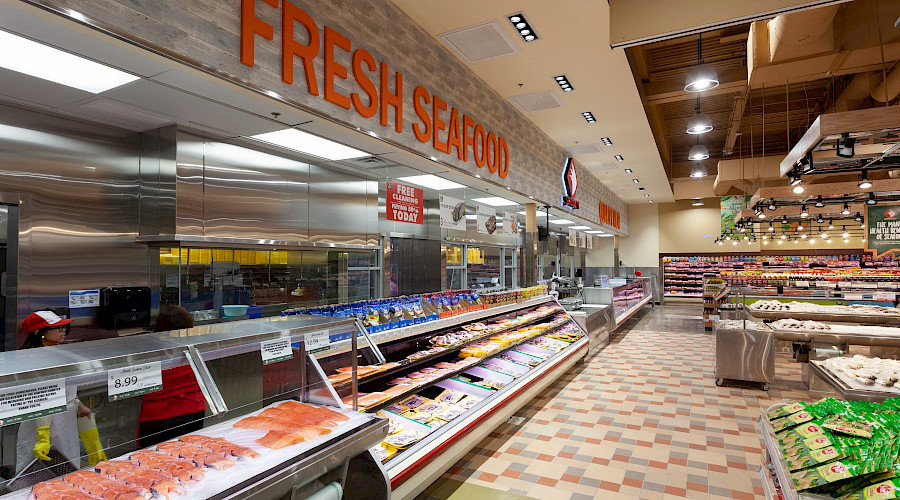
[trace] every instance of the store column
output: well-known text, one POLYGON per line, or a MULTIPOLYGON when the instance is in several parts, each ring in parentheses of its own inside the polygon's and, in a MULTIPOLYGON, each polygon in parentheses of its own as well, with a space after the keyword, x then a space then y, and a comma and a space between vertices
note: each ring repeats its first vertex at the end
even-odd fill
POLYGON ((537 267, 537 228, 536 203, 528 203, 525 205, 526 217, 526 224, 523 249, 524 273, 524 279, 520 286, 527 287, 537 285, 536 271, 537 267))
POLYGON ((614 263, 613 272, 613 276, 618 277, 620 276, 620 265, 619 250, 620 238, 617 234, 614 237, 614 242, 613 257, 614 263))

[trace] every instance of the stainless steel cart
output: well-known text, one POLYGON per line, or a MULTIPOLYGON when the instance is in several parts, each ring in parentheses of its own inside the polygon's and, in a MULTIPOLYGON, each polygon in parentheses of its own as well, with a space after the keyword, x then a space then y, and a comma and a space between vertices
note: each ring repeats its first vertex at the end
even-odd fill
POLYGON ((763 390, 767 390, 770 383, 774 382, 774 332, 766 327, 756 328, 719 328, 719 322, 714 322, 713 327, 716 340, 716 364, 715 373, 717 385, 722 385, 725 380, 737 380, 763 383, 763 390))

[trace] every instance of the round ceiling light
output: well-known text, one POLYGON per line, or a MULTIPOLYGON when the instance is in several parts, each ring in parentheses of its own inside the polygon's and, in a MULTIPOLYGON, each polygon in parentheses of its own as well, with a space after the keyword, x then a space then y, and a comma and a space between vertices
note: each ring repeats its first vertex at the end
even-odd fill
POLYGON ((705 114, 701 112, 697 112, 689 121, 686 131, 689 134, 702 134, 713 130, 712 120, 705 114))
POLYGON ((688 92, 703 92, 714 88, 718 86, 719 82, 716 70, 708 64, 701 64, 691 69, 687 76, 684 90, 688 92))
POLYGON ((709 174, 706 169, 703 165, 697 164, 692 169, 690 176, 693 178, 700 178, 705 177, 709 174))
POLYGON ((708 159, 710 156, 707 148, 703 145, 697 145, 693 146, 690 150, 688 158, 689 160, 693 160, 695 161, 708 159))

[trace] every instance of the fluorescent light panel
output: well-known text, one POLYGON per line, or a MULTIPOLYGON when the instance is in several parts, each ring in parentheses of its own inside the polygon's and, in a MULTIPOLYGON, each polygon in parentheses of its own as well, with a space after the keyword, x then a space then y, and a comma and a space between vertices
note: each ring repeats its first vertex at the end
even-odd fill
POLYGON ((96 94, 121 86, 139 79, 139 77, 58 49, 0 30, 0 66, 18 72, 96 94))
POLYGON ((369 156, 369 153, 342 145, 333 141, 326 139, 292 128, 251 136, 250 138, 299 152, 316 156, 334 161, 369 156))
POLYGON ((470 219, 470 220, 478 218, 476 214, 466 214, 465 217, 466 219, 470 219))
POLYGON ((564 92, 569 92, 575 89, 571 84, 571 83, 565 75, 559 75, 554 77, 554 79, 556 82, 564 92))
POLYGON ((621 155, 614 155, 614 159, 617 161, 624 161, 624 157, 621 155))
POLYGON ((573 226, 568 229, 579 230, 581 230, 592 229, 588 226, 578 225, 580 226, 573 226))
POLYGON ((593 230, 591 231, 586 231, 587 234, 605 234, 605 232, 603 231, 597 230, 593 230))
POLYGON ((592 112, 581 112, 582 115, 588 123, 592 123, 596 122, 596 120, 592 112))
POLYGON ((607 146, 611 146, 613 144, 612 140, 608 137, 603 137, 600 139, 603 144, 607 146))
POLYGON ((517 203, 503 198, 497 197, 486 197, 484 198, 476 198, 472 199, 472 201, 488 205, 495 206, 500 206, 517 205, 517 203))
POLYGON ((430 174, 423 175, 403 177, 397 178, 398 181, 410 183, 436 190, 442 190, 464 188, 464 185, 430 174))
POLYGON ((553 220, 548 221, 553 224, 564 225, 575 224, 574 222, 563 219, 557 219, 553 220))

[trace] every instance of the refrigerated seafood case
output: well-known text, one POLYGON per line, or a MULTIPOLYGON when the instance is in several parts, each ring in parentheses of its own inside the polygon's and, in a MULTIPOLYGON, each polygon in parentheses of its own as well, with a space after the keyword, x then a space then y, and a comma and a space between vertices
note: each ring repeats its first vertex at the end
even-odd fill
POLYGON ((171 498, 230 498, 276 499, 305 497, 322 491, 343 492, 343 498, 390 498, 387 477, 369 450, 387 436, 388 420, 345 409, 311 350, 328 351, 334 338, 349 338, 349 348, 340 354, 352 367, 354 358, 372 356, 357 350, 358 322, 349 319, 299 316, 216 324, 169 332, 0 353, 0 457, 6 473, 0 485, 2 500, 50 497, 53 488, 73 488, 101 495, 119 488, 142 495, 171 493, 171 498), (54 413, 50 427, 51 456, 59 457, 49 468, 31 454, 36 430, 33 409, 54 413), (94 464, 103 458, 84 436, 79 444, 82 422, 76 422, 79 402, 91 410, 100 446, 109 460, 94 464), (37 407, 29 410, 10 407, 10 394, 34 393, 35 389, 45 396, 45 404, 35 397, 37 407), (291 410, 305 417, 278 415, 291 410), (62 475, 76 469, 83 469, 74 475, 62 475), (67 434, 68 421, 75 422, 67 434))
POLYGON ((387 362, 370 364, 362 350, 357 361, 359 367, 358 390, 355 394, 346 377, 347 359, 340 356, 341 346, 331 353, 317 353, 318 360, 341 397, 350 405, 355 400, 363 411, 387 417, 390 421, 389 436, 375 449, 390 479, 393 498, 412 499, 492 431, 583 358, 588 350, 588 336, 550 296, 544 295, 517 303, 502 305, 397 329, 374 333, 370 336, 387 362))

